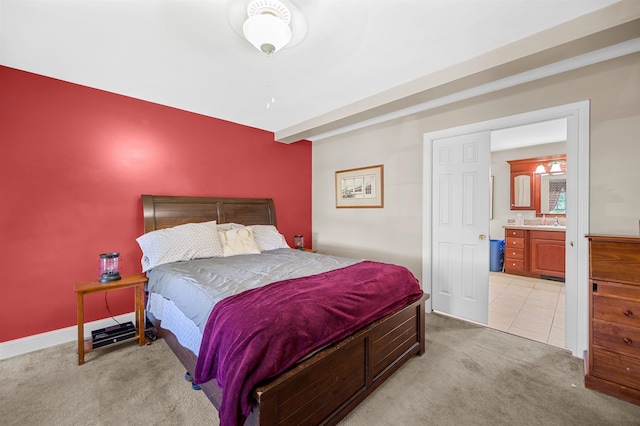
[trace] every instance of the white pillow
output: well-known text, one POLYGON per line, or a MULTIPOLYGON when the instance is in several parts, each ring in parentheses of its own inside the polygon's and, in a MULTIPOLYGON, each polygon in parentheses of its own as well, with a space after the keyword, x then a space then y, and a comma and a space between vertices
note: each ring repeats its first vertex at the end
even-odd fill
POLYGON ((234 223, 226 223, 222 224, 217 224, 217 230, 220 231, 227 231, 227 230, 243 228, 244 226, 245 225, 234 223))
POLYGON ((143 273, 162 264, 199 258, 216 257, 223 257, 223 250, 217 232, 216 221, 199 223, 190 223, 150 232, 143 235, 136 239, 143 253, 142 262, 143 273))
POLYGON ((225 231, 218 231, 219 240, 222 246, 224 255, 225 257, 246 254, 259 254, 260 250, 253 236, 253 233, 251 229, 247 227, 242 227, 244 228, 232 229, 225 231))
POLYGON ((254 237, 260 250, 261 251, 272 250, 282 248, 290 248, 286 241, 285 237, 279 232, 275 226, 271 225, 252 225, 247 227, 253 231, 254 237))

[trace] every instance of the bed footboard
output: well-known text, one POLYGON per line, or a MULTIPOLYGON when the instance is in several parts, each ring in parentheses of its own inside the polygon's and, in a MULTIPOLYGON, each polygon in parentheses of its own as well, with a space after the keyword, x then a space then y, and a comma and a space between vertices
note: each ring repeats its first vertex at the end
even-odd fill
MULTIPOLYGON (((429 296, 425 295, 419 300, 368 325, 347 338, 318 352, 297 364, 286 372, 258 386, 253 392, 254 404, 253 411, 245 424, 259 426, 312 424, 333 425, 344 417, 412 356, 424 354, 425 348, 425 335, 424 316, 425 302, 429 296)), ((193 372, 195 368, 196 358, 192 352, 182 347, 171 332, 162 328, 160 321, 150 317, 159 335, 162 336, 188 371, 193 372)), ((221 391, 213 380, 200 386, 217 409, 221 400, 221 391)))

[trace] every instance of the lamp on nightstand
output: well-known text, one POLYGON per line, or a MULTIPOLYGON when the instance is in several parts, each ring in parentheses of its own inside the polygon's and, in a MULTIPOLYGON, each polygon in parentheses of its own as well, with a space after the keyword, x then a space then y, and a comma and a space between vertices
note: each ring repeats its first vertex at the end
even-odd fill
POLYGON ((304 239, 302 235, 295 235, 294 238, 294 243, 297 249, 300 250, 304 250, 304 239))
POLYGON ((112 252, 110 253, 104 253, 99 255, 99 263, 98 268, 100 276, 99 277, 99 282, 104 283, 119 280, 121 279, 118 268, 119 260, 119 252, 112 252))

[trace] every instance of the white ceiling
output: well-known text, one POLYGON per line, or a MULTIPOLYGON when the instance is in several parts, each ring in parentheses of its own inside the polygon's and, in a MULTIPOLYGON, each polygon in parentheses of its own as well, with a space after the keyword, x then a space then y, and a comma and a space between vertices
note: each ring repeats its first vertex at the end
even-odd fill
POLYGON ((453 65, 611 4, 618 0, 314 0, 281 0, 302 16, 305 22, 293 17, 294 44, 269 57, 258 51, 239 35, 248 0, 0 0, 0 64, 75 83, 275 132, 298 124, 453 65), (277 100, 270 109, 265 106, 273 95, 277 100))
POLYGON ((567 138, 567 118, 561 118, 532 124, 498 130, 491 131, 491 152, 519 148, 535 145, 559 142, 566 142, 567 138))

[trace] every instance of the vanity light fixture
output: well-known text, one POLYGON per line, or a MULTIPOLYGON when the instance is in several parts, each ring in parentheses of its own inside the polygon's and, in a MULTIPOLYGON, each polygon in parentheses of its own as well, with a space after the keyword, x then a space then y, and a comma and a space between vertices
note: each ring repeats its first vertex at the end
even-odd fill
POLYGON ((536 168, 535 171, 536 174, 545 174, 546 172, 546 170, 543 164, 541 163, 539 163, 536 168))
POLYGON ((567 163, 564 161, 553 161, 548 163, 550 167, 550 171, 549 172, 553 174, 558 173, 562 173, 563 171, 561 166, 567 163))

